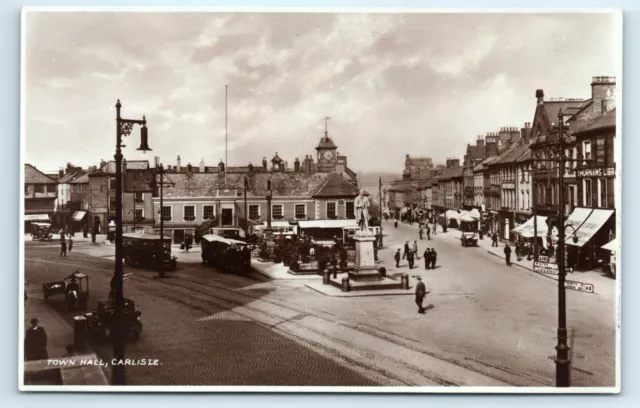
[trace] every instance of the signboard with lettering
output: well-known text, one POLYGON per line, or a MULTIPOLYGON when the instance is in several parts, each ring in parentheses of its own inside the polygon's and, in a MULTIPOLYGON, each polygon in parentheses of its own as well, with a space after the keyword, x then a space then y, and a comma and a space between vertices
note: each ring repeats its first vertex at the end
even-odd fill
POLYGON ((122 279, 124 280, 131 279, 133 277, 133 273, 126 273, 125 275, 124 273, 122 279))
POLYGON ((592 284, 585 283, 573 281, 565 281, 565 288, 590 293, 594 293, 594 285, 592 284))
POLYGON ((540 273, 556 275, 560 274, 559 273, 559 269, 558 264, 554 263, 544 262, 538 261, 534 261, 533 267, 535 272, 540 273))
POLYGON ((540 255, 539 257, 538 255, 538 261, 541 262, 549 262, 549 258, 548 256, 544 256, 540 255))
POLYGON ((615 176, 615 167, 599 167, 597 168, 584 168, 576 169, 576 177, 598 177, 615 176))

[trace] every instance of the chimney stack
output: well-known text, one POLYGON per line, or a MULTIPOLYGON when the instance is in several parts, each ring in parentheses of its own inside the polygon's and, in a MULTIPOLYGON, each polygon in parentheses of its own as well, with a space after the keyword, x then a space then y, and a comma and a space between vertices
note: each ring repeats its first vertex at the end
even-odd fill
POLYGON ((267 169, 267 162, 266 157, 263 157, 262 162, 263 169, 266 171, 267 169))
POLYGON ((191 166, 190 161, 187 166, 187 172, 190 173, 192 172, 192 164, 191 166))
POLYGON ((205 163, 203 158, 202 158, 200 163, 199 164, 199 171, 200 173, 204 173, 206 172, 206 168, 205 163))
POLYGON ((300 162, 298 158, 296 156, 294 163, 294 172, 300 172, 300 162))
POLYGON ((225 165, 223 161, 222 162, 222 158, 218 164, 218 171, 219 175, 224 175, 225 171, 225 165))
POLYGON ((181 159, 179 155, 177 157, 177 163, 176 168, 177 172, 180 172, 181 168, 181 159))
POLYGON ((544 102, 544 93, 542 89, 538 89, 536 92, 537 103, 540 105, 542 105, 544 102))
POLYGON ((252 174, 254 167, 251 162, 250 162, 248 166, 248 170, 250 174, 251 172, 252 174))

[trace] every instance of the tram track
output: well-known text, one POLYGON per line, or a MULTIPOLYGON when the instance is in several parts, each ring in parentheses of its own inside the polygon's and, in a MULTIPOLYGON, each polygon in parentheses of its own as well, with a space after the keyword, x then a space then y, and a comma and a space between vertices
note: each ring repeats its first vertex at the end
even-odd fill
MULTIPOLYGON (((402 347, 412 353, 423 354, 509 385, 529 385, 544 386, 551 385, 527 374, 485 363, 476 359, 457 352, 441 349, 445 353, 435 353, 420 346, 417 340, 391 333, 372 326, 335 321, 336 316, 313 308, 303 308, 280 298, 255 292, 250 289, 240 291, 224 284, 173 272, 168 279, 157 279, 136 274, 136 268, 128 267, 134 273, 131 279, 137 284, 135 289, 178 303, 204 314, 213 307, 233 311, 269 328, 325 354, 339 359, 353 368, 370 372, 370 377, 387 378, 398 385, 416 385, 412 379, 418 378, 429 379, 434 385, 447 386, 461 385, 424 370, 401 359, 387 358, 381 359, 375 354, 360 350, 355 359, 343 351, 354 345, 339 338, 303 324, 299 321, 309 315, 330 323, 363 333, 385 342, 402 347), (401 372, 398 376, 392 374, 386 367, 393 367, 395 372, 401 372), (478 366, 485 367, 489 370, 479 370, 478 366), (305 333, 300 335, 302 329, 305 333)), ((94 261, 83 259, 82 263, 67 259, 63 261, 54 259, 48 260, 24 258, 26 262, 48 262, 105 272, 113 271, 102 260, 94 261)))

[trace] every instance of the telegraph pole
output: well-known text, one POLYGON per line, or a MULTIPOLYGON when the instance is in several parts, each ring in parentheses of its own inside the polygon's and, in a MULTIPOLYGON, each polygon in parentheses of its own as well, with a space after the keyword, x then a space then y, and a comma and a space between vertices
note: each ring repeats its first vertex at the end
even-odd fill
POLYGON ((380 209, 379 213, 380 225, 380 246, 382 249, 383 243, 383 226, 382 219, 383 213, 382 215, 383 209, 383 203, 382 188, 382 184, 381 177, 379 177, 379 203, 380 209))

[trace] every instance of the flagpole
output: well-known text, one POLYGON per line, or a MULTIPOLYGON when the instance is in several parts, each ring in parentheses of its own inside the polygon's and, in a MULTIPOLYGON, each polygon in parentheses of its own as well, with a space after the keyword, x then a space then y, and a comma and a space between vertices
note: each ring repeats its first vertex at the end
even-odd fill
POLYGON ((228 121, 227 120, 227 108, 228 90, 227 92, 228 85, 225 85, 225 166, 227 167, 227 171, 225 171, 225 184, 227 184, 227 177, 229 164, 228 161, 228 144, 227 125, 228 121))

